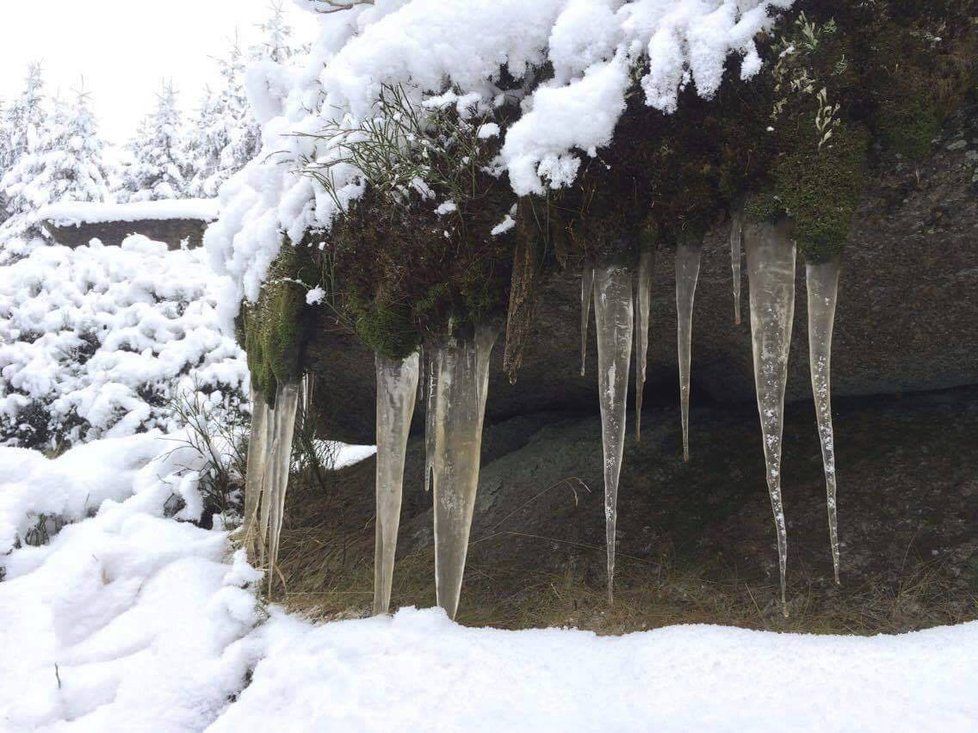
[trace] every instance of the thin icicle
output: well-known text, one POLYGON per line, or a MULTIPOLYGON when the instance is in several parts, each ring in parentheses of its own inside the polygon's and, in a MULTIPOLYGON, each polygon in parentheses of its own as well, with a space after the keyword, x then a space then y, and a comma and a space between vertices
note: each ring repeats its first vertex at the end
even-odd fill
POLYGON ((425 347, 423 355, 426 375, 425 385, 425 472, 423 484, 425 492, 430 492, 433 478, 433 463, 435 454, 434 445, 436 410, 435 398, 436 392, 435 388, 436 380, 436 352, 431 348, 425 347))
POLYGON ((596 267, 594 281, 595 318, 599 368, 599 401, 601 414, 604 469, 608 600, 612 603, 616 542, 617 495, 624 448, 627 395, 634 323, 632 272, 622 266, 596 267))
POLYGON ((582 274, 581 303, 581 376, 585 376, 586 370, 587 339, 588 327, 589 323, 594 276, 594 267, 585 267, 582 274))
POLYGON ((388 613, 389 609, 401 505, 405 458, 410 427, 414 410, 419 378, 419 355, 415 353, 403 360, 393 360, 377 354, 375 359, 377 383, 376 404, 376 432, 377 448, 376 471, 376 514, 373 611, 375 615, 388 613))
POLYGON ((785 227, 766 224, 748 224, 744 228, 749 280, 749 298, 756 391, 766 466, 766 477, 776 526, 780 573, 782 609, 787 618, 786 589, 787 536, 781 492, 781 468, 784 402, 794 310, 796 247, 788 236, 785 227))
POLYGON ((636 440, 641 441, 641 424, 644 390, 647 373, 647 352, 648 354, 652 279, 654 267, 654 250, 645 250, 640 255, 636 281, 635 308, 635 359, 636 363, 635 382, 635 420, 636 440))
POLYGON ((434 380, 433 418, 427 425, 434 431, 433 439, 426 441, 434 456, 430 456, 433 478, 436 593, 438 605, 453 619, 457 611, 479 478, 483 421, 487 394, 490 356, 497 335, 495 330, 485 327, 478 327, 474 339, 452 339, 436 349, 432 356, 434 380))
POLYGON ((742 246, 743 228, 743 211, 737 210, 732 215, 730 238, 732 281, 732 287, 734 303, 734 319, 735 325, 740 325, 742 321, 741 314, 742 246))
POLYGON ((841 260, 837 258, 823 263, 807 263, 806 268, 810 368, 826 485, 828 521, 835 582, 840 583, 840 558, 837 516, 837 483, 833 429, 831 411, 831 353, 841 260))
POLYGON ((679 373, 680 377, 681 409, 683 440, 683 462, 689 462, 689 415, 691 359, 692 320, 694 301, 700 268, 702 249, 700 245, 684 242, 677 245, 676 258, 676 289, 679 373))
POLYGON ((262 519, 263 531, 267 533, 267 547, 268 587, 270 593, 276 572, 286 496, 291 465, 292 442, 301 389, 299 383, 279 383, 276 395, 275 406, 271 413, 269 443, 269 457, 267 465, 267 473, 264 483, 262 519))
POLYGON ((259 511, 268 455, 267 437, 270 412, 267 401, 261 392, 253 388, 251 392, 252 413, 247 456, 243 518, 241 533, 242 540, 251 561, 256 563, 258 556, 257 549, 259 545, 259 511))

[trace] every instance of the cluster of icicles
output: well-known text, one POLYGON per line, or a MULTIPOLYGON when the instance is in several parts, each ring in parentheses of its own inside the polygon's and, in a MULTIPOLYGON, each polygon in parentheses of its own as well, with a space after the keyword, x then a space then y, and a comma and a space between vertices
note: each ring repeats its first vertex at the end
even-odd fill
MULTIPOLYGON (((497 332, 485 326, 468 339, 453 339, 425 353, 426 445, 425 488, 434 492, 435 577, 437 602, 453 619, 457 611, 479 478, 482 432, 488 386, 489 362, 497 332)), ((740 322, 741 241, 746 248, 755 381, 768 485, 777 534, 782 608, 787 616, 785 591, 787 540, 781 493, 781 461, 784 401, 794 308, 796 248, 784 226, 745 223, 735 215, 730 235, 736 323, 740 322)), ((613 596, 618 485, 624 451, 627 395, 633 345, 635 356, 635 427, 638 440, 647 360, 654 253, 647 252, 640 256, 637 269, 618 264, 586 269, 582 279, 581 374, 585 372, 587 330, 592 300, 595 312, 604 468, 608 598, 613 596)), ((401 362, 376 355, 376 437, 377 443, 374 613, 389 611, 407 443, 422 371, 421 356, 417 352, 401 362)), ((259 559, 269 567, 269 584, 275 573, 289 465, 289 452, 298 401, 309 396, 299 385, 280 384, 273 409, 256 394, 249 452, 249 473, 246 494, 246 536, 254 536, 259 559)), ((835 464, 830 395, 830 354, 840 266, 837 260, 807 265, 808 321, 811 375, 826 482, 831 548, 836 582, 839 578, 835 464)), ((682 243, 676 251, 676 295, 684 462, 689 460, 689 414, 692 314, 701 256, 701 247, 682 243)))

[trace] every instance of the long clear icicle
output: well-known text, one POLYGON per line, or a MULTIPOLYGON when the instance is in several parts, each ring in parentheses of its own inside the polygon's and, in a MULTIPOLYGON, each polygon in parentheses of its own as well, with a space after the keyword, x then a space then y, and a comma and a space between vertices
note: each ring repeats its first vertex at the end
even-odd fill
POLYGON ((787 618, 786 589, 787 535, 781 491, 781 469, 784 402, 794 310, 796 247, 788 236, 785 227, 766 224, 748 224, 744 228, 749 280, 749 297, 756 392, 766 466, 766 477, 776 527, 779 558, 782 610, 787 618))
POLYGON ((297 411, 301 393, 300 383, 280 383, 277 389, 275 406, 271 413, 270 428, 268 440, 269 455, 264 483, 262 517, 263 533, 267 538, 268 589, 270 594, 277 566, 285 503, 291 465, 292 444, 297 411))
POLYGON ((436 593, 438 605, 453 619, 457 611, 479 478, 483 424, 487 392, 490 356, 497 335, 495 330, 479 326, 473 339, 452 339, 437 348, 431 356, 434 374, 433 419, 426 424, 434 431, 433 439, 427 442, 434 455, 430 457, 433 479, 436 593))
POLYGON ((261 392, 253 388, 251 392, 252 413, 247 456, 243 518, 241 533, 242 541, 251 561, 257 563, 259 540, 259 509, 261 501, 263 483, 266 473, 266 463, 268 456, 267 436, 270 413, 267 401, 261 392))
POLYGON ((617 496, 625 440, 627 395, 634 323, 633 288, 632 272, 622 266, 596 267, 594 281, 594 292, 596 335, 598 348, 599 398, 602 425, 603 463, 604 470, 608 600, 612 603, 616 542, 617 496))
POLYGON ((689 415, 691 359, 692 320, 694 301, 700 268, 702 248, 699 244, 681 243, 677 246, 676 257, 676 295, 677 313, 678 359, 680 382, 681 412, 683 439, 683 462, 689 462, 689 415))
POLYGON ((840 583, 840 558, 837 516, 837 483, 833 428, 831 410, 831 353, 840 269, 840 260, 836 258, 823 263, 807 263, 806 270, 810 367, 811 377, 826 485, 828 521, 835 582, 840 583))
POLYGON ((434 446, 436 410, 435 400, 436 368, 435 354, 431 348, 425 347, 423 354, 425 365, 425 448, 425 472, 423 484, 425 492, 430 492, 432 480, 433 464, 435 453, 434 446))
POLYGON ((742 248, 743 226, 743 213, 738 210, 733 213, 731 219, 730 245, 732 278, 732 288, 734 303, 734 320, 736 326, 742 323, 741 312, 742 248))
POLYGON ((641 421, 644 391, 647 373, 647 357, 648 353, 652 278, 654 267, 654 251, 647 250, 640 253, 636 282, 635 305, 635 360, 636 364, 635 381, 635 428, 637 441, 641 441, 641 421))
POLYGON ((581 305, 581 376, 585 376, 586 370, 587 338, 590 315, 594 275, 594 267, 585 267, 582 274, 581 305))
POLYGON ((377 385, 376 400, 376 432, 377 448, 376 471, 376 514, 373 611, 375 615, 387 613, 389 609, 402 497, 403 478, 408 437, 414 410, 419 378, 419 355, 415 353, 403 360, 392 360, 377 353, 375 360, 377 385))

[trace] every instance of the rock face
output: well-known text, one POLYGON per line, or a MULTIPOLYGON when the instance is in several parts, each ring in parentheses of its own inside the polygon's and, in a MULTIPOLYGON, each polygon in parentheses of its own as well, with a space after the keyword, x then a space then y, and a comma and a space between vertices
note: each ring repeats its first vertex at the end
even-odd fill
POLYGON ((119 246, 125 238, 133 234, 141 234, 155 241, 166 243, 170 249, 179 249, 185 240, 189 248, 202 247, 203 235, 209 222, 193 219, 170 219, 168 220, 147 220, 89 223, 59 226, 50 222, 46 223, 45 228, 56 243, 72 248, 87 245, 92 239, 96 238, 106 245, 119 246))
MULTIPOLYGON (((834 395, 845 396, 924 391, 978 384, 978 118, 971 112, 966 123, 963 114, 927 162, 892 171, 878 179, 866 195, 855 222, 844 258, 834 344, 832 379, 834 395)), ((586 414, 597 413, 596 357, 592 324, 586 377, 579 374, 580 274, 568 272, 553 275, 543 287, 518 382, 510 386, 501 369, 502 347, 496 345, 487 409, 488 422, 544 411, 586 414)), ((717 227, 706 238, 694 313, 692 398, 695 403, 748 403, 754 399, 746 275, 743 284, 744 324, 734 327, 727 223, 717 227)), ((323 385, 320 409, 328 432, 339 439, 372 443, 374 391, 373 358, 354 338, 325 331, 310 350, 323 385)), ((674 259, 672 251, 660 250, 656 263, 652 297, 652 324, 646 404, 678 404, 674 259)), ((793 345, 787 397, 789 401, 810 399, 803 261, 799 263, 793 345)))

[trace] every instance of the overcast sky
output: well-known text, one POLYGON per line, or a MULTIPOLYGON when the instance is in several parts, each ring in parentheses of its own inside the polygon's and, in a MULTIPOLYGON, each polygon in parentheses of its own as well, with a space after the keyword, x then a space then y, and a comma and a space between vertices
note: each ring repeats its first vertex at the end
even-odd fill
MULTIPOLYGON (((244 46, 257 40, 256 25, 267 17, 272 0, 4 0, 0 30, 0 99, 9 100, 20 91, 28 62, 36 60, 42 61, 49 90, 68 92, 77 88, 83 75, 106 139, 123 144, 135 131, 137 122, 152 107, 162 79, 172 79, 179 92, 182 108, 193 109, 206 82, 214 80, 214 65, 210 58, 225 51, 238 30, 244 46)), ((301 40, 308 40, 308 14, 296 9, 291 0, 282 2, 301 40)))

